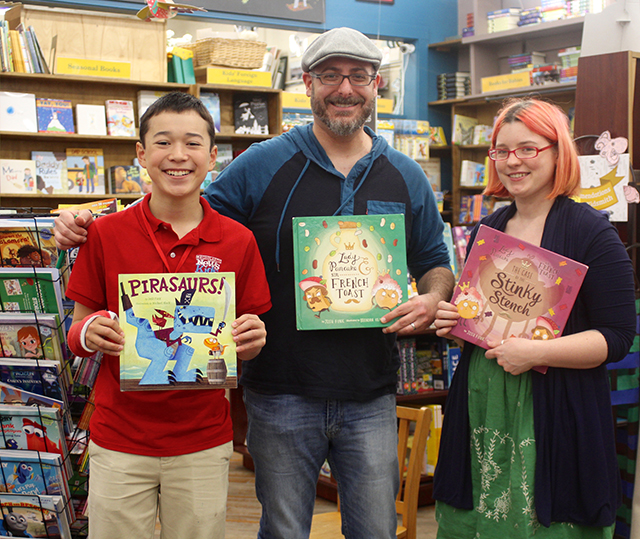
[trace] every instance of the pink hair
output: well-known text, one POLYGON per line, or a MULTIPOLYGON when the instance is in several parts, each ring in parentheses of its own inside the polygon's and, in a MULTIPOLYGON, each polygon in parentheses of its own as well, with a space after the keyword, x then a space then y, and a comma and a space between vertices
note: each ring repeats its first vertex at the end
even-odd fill
MULTIPOLYGON (((496 118, 492 135, 491 145, 494 149, 498 134, 504 125, 518 121, 522 122, 530 131, 545 138, 551 143, 556 143, 557 161, 554 182, 554 188, 547 198, 552 199, 563 195, 570 196, 576 193, 580 187, 580 171, 576 148, 569 130, 569 121, 565 113, 557 106, 551 103, 537 99, 529 98, 515 98, 507 101, 496 118)), ((483 194, 501 197, 510 197, 509 193, 499 179, 494 161, 489 160, 487 186, 483 194)))

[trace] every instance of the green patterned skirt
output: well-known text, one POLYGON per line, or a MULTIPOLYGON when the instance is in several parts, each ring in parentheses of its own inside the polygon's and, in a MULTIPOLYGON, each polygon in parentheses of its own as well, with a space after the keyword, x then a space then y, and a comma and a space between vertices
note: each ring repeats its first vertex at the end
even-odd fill
POLYGON ((609 539, 613 538, 614 526, 599 528, 563 523, 553 523, 548 529, 537 521, 533 496, 536 455, 533 416, 532 383, 529 372, 516 376, 507 373, 493 360, 486 359, 482 348, 477 347, 473 352, 469 369, 469 409, 472 477, 474 510, 457 509, 440 502, 436 506, 436 518, 439 524, 437 539, 518 539, 522 538, 609 539))

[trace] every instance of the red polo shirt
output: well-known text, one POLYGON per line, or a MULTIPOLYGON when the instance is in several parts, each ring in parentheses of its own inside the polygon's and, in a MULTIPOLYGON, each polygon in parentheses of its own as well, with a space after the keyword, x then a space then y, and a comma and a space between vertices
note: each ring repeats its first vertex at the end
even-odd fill
MULTIPOLYGON (((79 250, 66 293, 69 298, 95 310, 107 309, 118 313, 118 275, 122 273, 166 273, 162 259, 148 235, 144 220, 148 222, 173 272, 217 271, 235 272, 236 290, 236 316, 246 313, 261 314, 271 308, 270 296, 261 257, 252 233, 242 225, 215 212, 204 199, 200 199, 205 216, 198 227, 179 240, 169 224, 156 219, 149 210, 149 194, 143 201, 126 210, 97 219, 88 229, 88 241, 79 250), (178 269, 183 254, 191 245, 191 251, 178 269)), ((150 456, 174 456, 211 448, 232 440, 232 428, 228 403, 223 389, 212 390, 120 391, 119 358, 105 355, 95 385, 95 408, 90 425, 92 440, 100 446, 111 450, 150 456)))

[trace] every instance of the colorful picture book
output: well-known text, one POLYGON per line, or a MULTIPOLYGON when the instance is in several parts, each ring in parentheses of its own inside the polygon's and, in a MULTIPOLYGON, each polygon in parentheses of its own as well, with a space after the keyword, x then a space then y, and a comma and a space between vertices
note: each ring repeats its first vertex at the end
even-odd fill
POLYGON ((3 310, 7 312, 38 313, 45 313, 58 314, 63 313, 61 281, 58 269, 54 268, 0 268, 0 299, 2 303, 3 310))
POLYGON ((111 192, 115 194, 127 193, 128 194, 142 194, 142 190, 140 168, 135 165, 120 165, 109 168, 109 180, 111 192))
POLYGON ((0 405, 0 447, 6 449, 39 451, 59 454, 62 458, 63 469, 67 479, 71 476, 72 468, 68 458, 69 453, 60 410, 55 408, 26 406, 0 405))
POLYGON ((124 100, 107 100, 105 103, 106 112, 107 128, 108 135, 115 136, 136 137, 135 114, 134 116, 133 102, 124 100))
POLYGON ((303 217, 293 219, 293 236, 297 330, 334 329, 361 327, 383 327, 380 318, 401 303, 407 301, 408 287, 404 215, 399 214, 376 215, 303 217))
POLYGON ((0 219, 0 266, 5 267, 57 267, 59 252, 55 244, 53 233, 54 219, 46 217, 37 217, 33 218, 18 218, 0 219))
POLYGON ((120 372, 121 390, 211 389, 237 387, 237 370, 235 346, 231 333, 231 324, 235 317, 235 274, 223 272, 201 272, 173 274, 124 274, 119 276, 120 296, 120 322, 125 334, 124 350, 120 355, 120 372))
POLYGON ((61 495, 65 503, 65 511, 69 522, 72 522, 72 512, 68 503, 70 496, 68 484, 63 469, 62 458, 59 454, 39 451, 17 450, 0 450, 0 467, 2 471, 0 478, 0 488, 11 494, 38 495, 61 495))
POLYGON ((23 495, 0 493, 0 505, 2 513, 2 519, 0 523, 0 536, 7 536, 58 539, 72 539, 68 518, 65 509, 65 501, 62 496, 46 495, 23 495))
POLYGON ((234 111, 235 133, 240 134, 269 134, 268 115, 268 106, 266 97, 258 94, 236 94, 234 97, 234 111))
POLYGON ((66 402, 67 396, 64 385, 66 381, 61 374, 61 363, 55 360, 28 358, 18 358, 0 358, 0 381, 26 391, 49 397, 58 401, 66 402))
POLYGON ((62 152, 44 151, 31 151, 31 158, 35 163, 36 187, 37 191, 42 194, 67 193, 68 191, 66 153, 62 152))
POLYGON ((72 103, 66 99, 58 99, 36 98, 36 107, 38 123, 38 132, 45 132, 70 133, 75 133, 72 103))
POLYGON ((602 155, 591 155, 579 156, 581 185, 579 200, 588 204, 600 211, 606 212, 611 222, 626 222, 628 218, 628 212, 629 202, 634 201, 626 199, 629 188, 629 153, 619 153, 617 161, 613 164, 602 155))
POLYGON ((67 148, 66 152, 67 156, 67 167, 68 189, 68 194, 105 194, 105 178, 103 150, 92 148, 67 148))
POLYGON ((452 329, 450 334, 487 349, 487 341, 499 342, 513 336, 536 340, 552 339, 561 335, 588 269, 586 265, 518 239, 481 224, 463 268, 451 302, 456 305, 461 318, 452 329))
POLYGON ((84 135, 92 135, 107 136, 106 117, 105 105, 77 104, 76 107, 76 113, 77 133, 84 135))
MULTIPOLYGON (((45 313, 0 313, 0 355, 4 358, 47 359, 55 362, 62 363, 66 357, 63 348, 66 338, 58 315, 45 313)), ((0 358, 0 369, 4 360, 0 358)))
POLYGON ((452 136, 452 144, 465 145, 469 145, 473 143, 473 134, 474 128, 478 123, 478 119, 458 114, 455 114, 453 119, 452 136))
POLYGON ((441 191, 441 162, 440 158, 436 157, 431 157, 427 160, 423 160, 419 163, 425 174, 434 192, 441 191))
POLYGON ((216 134, 220 133, 221 125, 220 98, 218 93, 212 92, 201 91, 199 97, 211 115, 214 121, 215 129, 216 134))
POLYGON ((14 159, 0 159, 0 193, 5 194, 37 194, 36 185, 36 164, 34 160, 14 159))

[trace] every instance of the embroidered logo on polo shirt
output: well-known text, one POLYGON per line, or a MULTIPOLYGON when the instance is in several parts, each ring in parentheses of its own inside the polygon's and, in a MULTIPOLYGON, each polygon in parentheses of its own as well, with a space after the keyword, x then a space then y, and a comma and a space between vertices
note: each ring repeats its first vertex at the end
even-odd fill
POLYGON ((206 255, 196 255, 196 272, 219 272, 221 265, 221 259, 214 257, 206 255))

